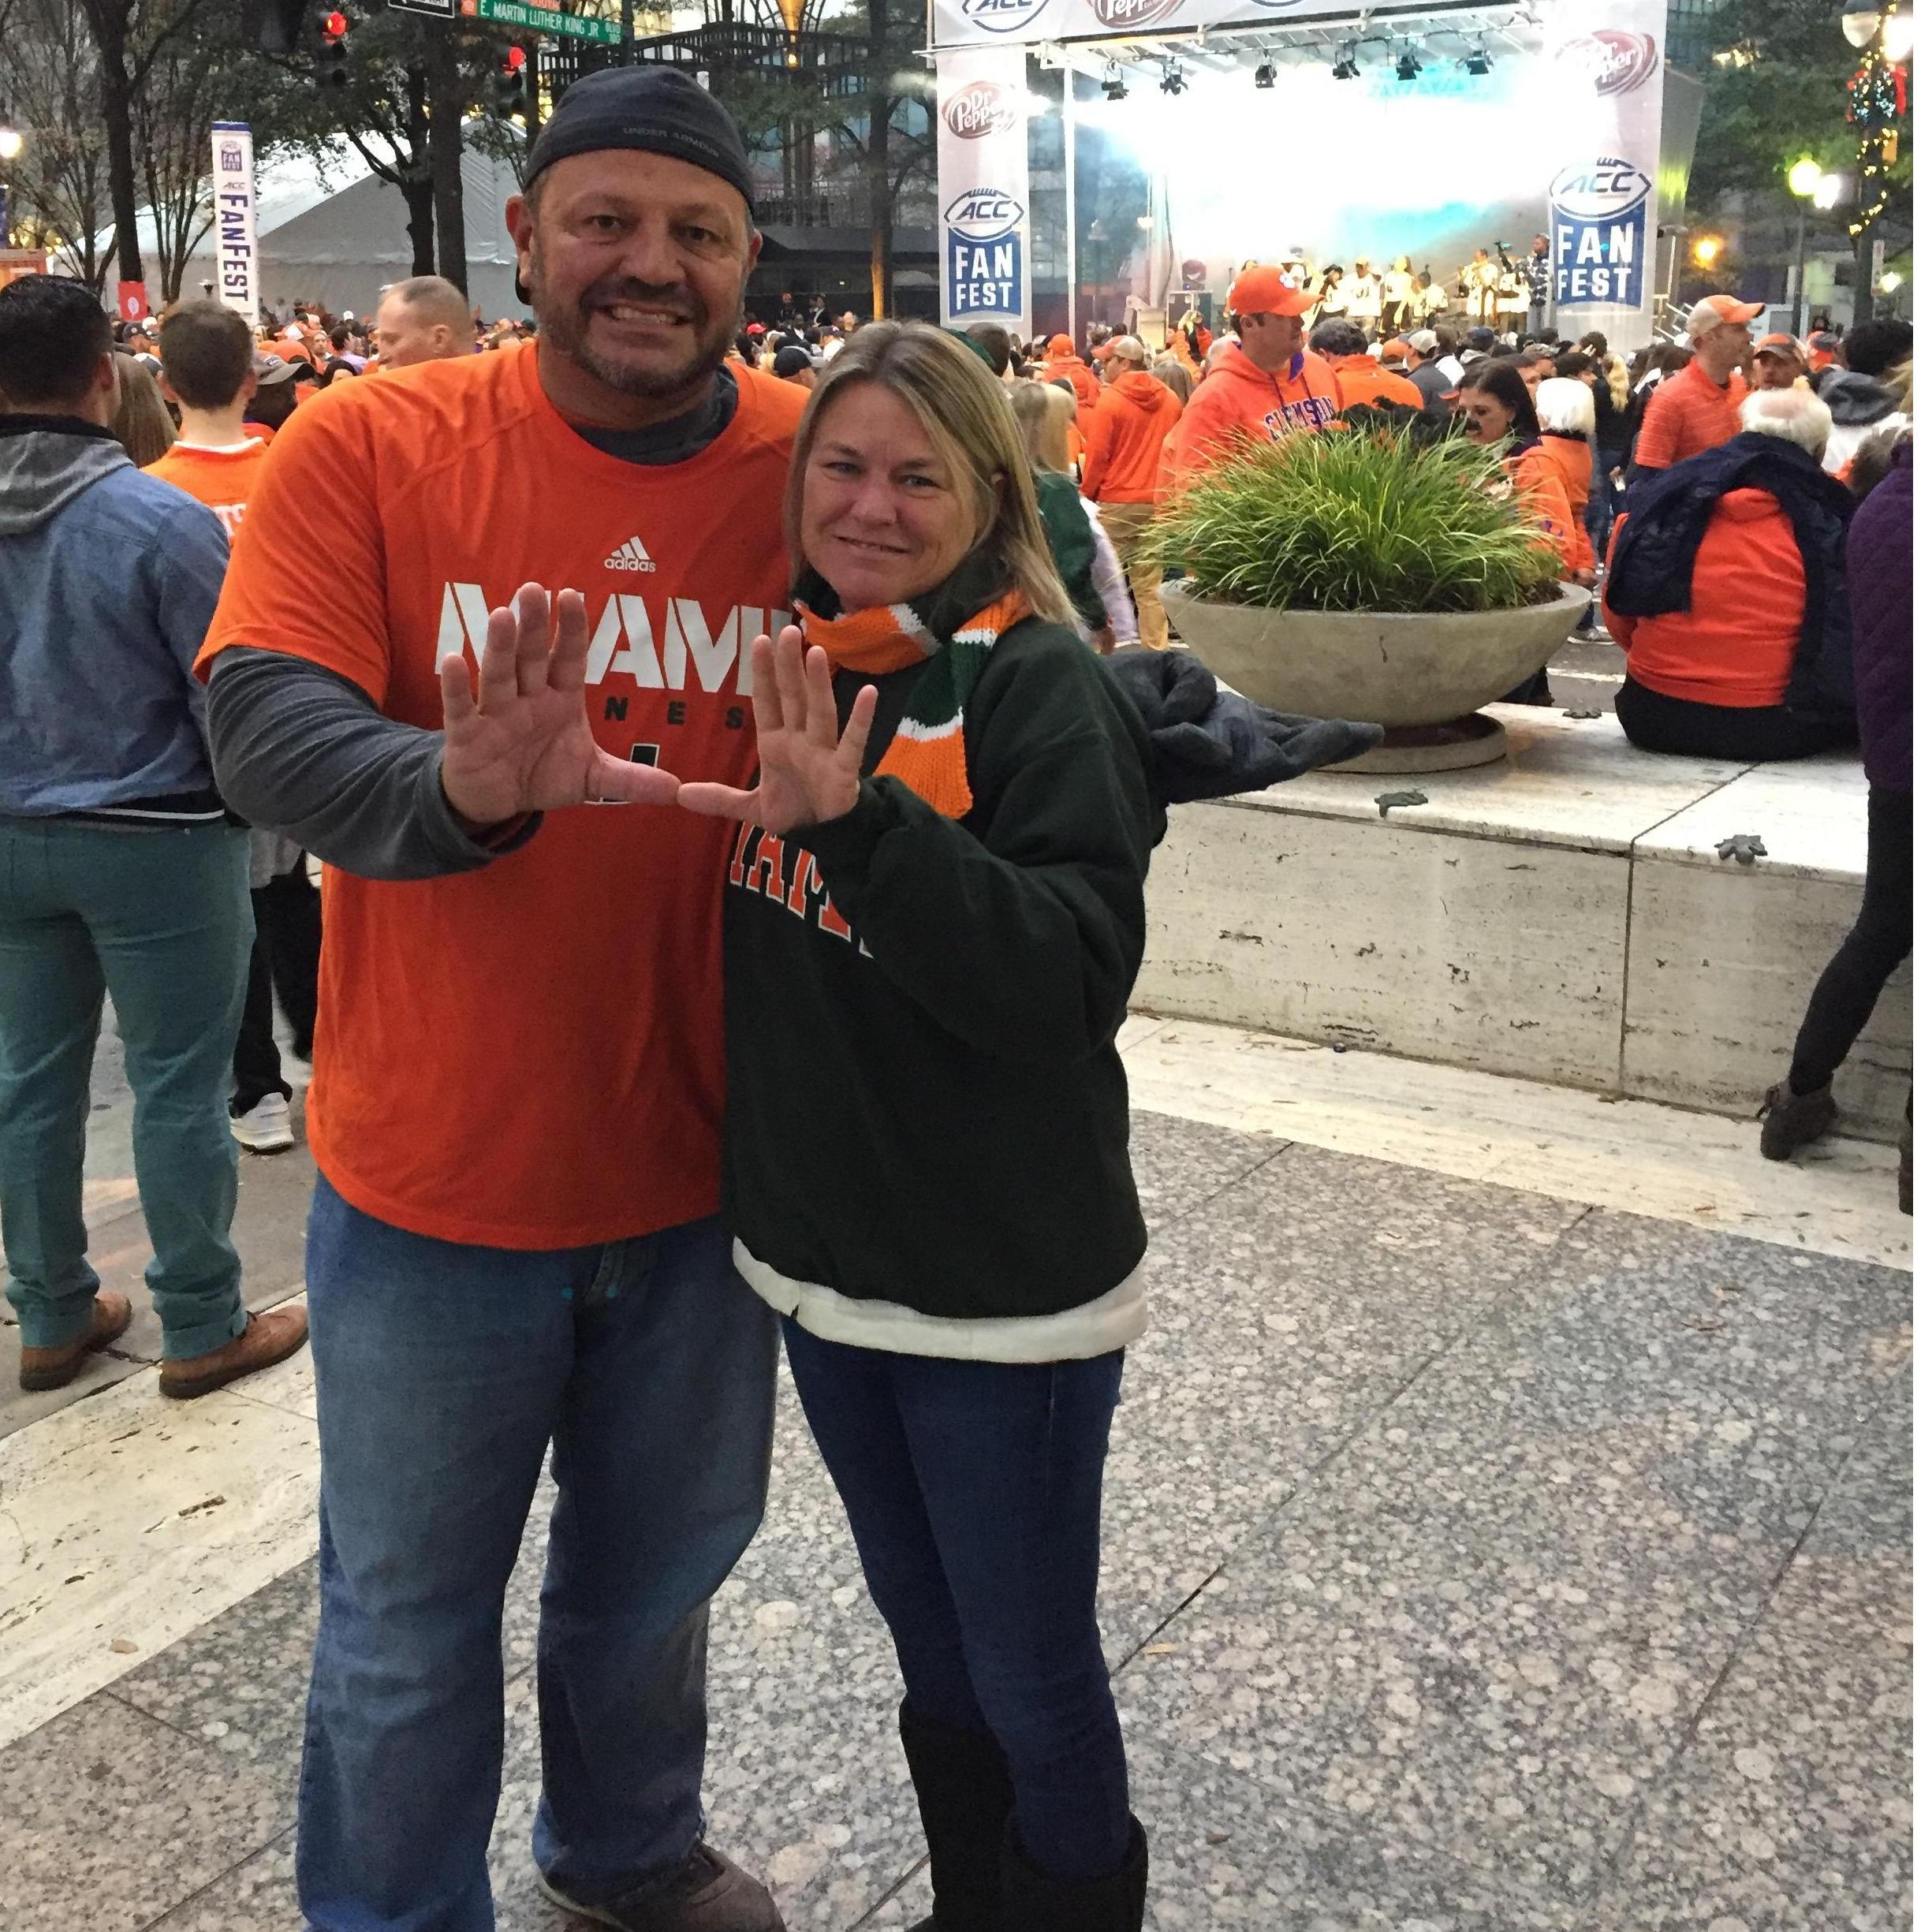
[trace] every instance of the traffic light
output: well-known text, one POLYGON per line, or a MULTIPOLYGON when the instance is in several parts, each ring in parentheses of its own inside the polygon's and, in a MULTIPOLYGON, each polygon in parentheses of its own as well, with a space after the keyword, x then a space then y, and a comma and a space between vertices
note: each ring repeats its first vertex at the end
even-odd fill
POLYGON ((494 79, 493 108, 496 117, 505 120, 524 117, 528 115, 527 79, 527 51, 521 45, 513 44, 508 49, 494 79))
POLYGON ((346 42, 350 23, 344 13, 331 10, 322 15, 319 24, 319 45, 316 58, 317 84, 324 88, 341 88, 348 84, 346 42))

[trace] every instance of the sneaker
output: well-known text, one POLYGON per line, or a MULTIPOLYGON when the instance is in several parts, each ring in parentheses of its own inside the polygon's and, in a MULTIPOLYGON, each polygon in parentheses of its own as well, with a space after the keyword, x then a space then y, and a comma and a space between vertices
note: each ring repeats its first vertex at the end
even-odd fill
POLYGON ((231 1116, 231 1130, 236 1140, 248 1151, 268 1155, 293 1148, 295 1143, 288 1100, 279 1093, 270 1093, 247 1110, 231 1116))
POLYGON ((132 1307, 127 1296, 103 1289, 95 1295, 88 1333, 76 1342, 60 1347, 22 1347, 18 1384, 24 1392, 43 1392, 64 1387, 75 1378, 88 1355, 104 1350, 125 1332, 132 1320, 132 1307))
POLYGON ((286 1359, 300 1348, 308 1340, 308 1319, 305 1307, 286 1307, 260 1315, 250 1314, 244 1333, 219 1348, 196 1357, 164 1361, 159 1375, 161 1394, 171 1399, 189 1400, 209 1393, 244 1376, 286 1359))
POLYGON ((711 1847, 700 1841, 681 1868, 667 1878, 599 1906, 582 1903, 556 1888, 539 1870, 538 1888, 552 1904, 584 1919, 624 1932, 784 1932, 783 1921, 766 1888, 711 1847))
POLYGON ((1597 623, 1573 634, 1573 640, 1580 643, 1613 643, 1616 640, 1609 628, 1597 623))
POLYGON ((1792 1094, 1786 1082, 1769 1089, 1758 1116, 1762 1121, 1759 1150, 1765 1158, 1776 1162, 1787 1161, 1798 1148, 1816 1140, 1832 1128, 1837 1111, 1829 1085, 1813 1093, 1802 1095, 1792 1094))

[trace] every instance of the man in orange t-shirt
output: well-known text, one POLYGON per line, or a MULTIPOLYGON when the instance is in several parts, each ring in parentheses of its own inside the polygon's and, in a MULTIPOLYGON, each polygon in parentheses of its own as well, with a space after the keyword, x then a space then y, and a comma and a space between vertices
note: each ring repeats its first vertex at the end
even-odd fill
POLYGON ((245 433, 244 416, 257 386, 252 338, 241 315, 213 300, 182 303, 164 319, 159 332, 162 388, 181 414, 177 440, 148 471, 213 509, 232 542, 267 455, 267 444, 245 433))
POLYGON ((307 1251, 321 1449, 322 1606, 298 1808, 297 1891, 314 1928, 488 1924, 487 1853, 501 1766, 501 1605, 548 1446, 558 1490, 538 1642, 544 1785, 532 1844, 545 1894, 571 1910, 669 1932, 776 1932, 769 1893, 701 1840, 706 1609, 761 1519, 774 1399, 774 1320, 736 1276, 718 1208, 723 880, 733 826, 637 805, 673 800, 679 779, 752 782, 751 643, 785 621, 789 562, 774 535, 803 390, 724 363, 759 247, 742 136, 688 75, 654 65, 599 70, 573 85, 538 135, 507 218, 540 333, 535 345, 332 386, 288 422, 252 498, 203 658, 217 770, 230 804, 328 862, 311 1140, 319 1169, 307 1251))
MULTIPOLYGON (((241 1147, 263 1156, 289 1151, 296 1145, 290 1109, 295 1091, 287 1079, 274 1030, 274 999, 278 992, 293 1034, 297 1058, 311 1058, 320 936, 320 912, 300 849, 270 833, 256 830, 250 838, 250 886, 255 923, 247 992, 233 1060, 234 1091, 229 1102, 231 1131, 241 1147)), ((181 410, 180 435, 173 446, 147 472, 197 498, 215 513, 232 543, 244 516, 248 499, 267 462, 267 445, 244 433, 243 415, 256 389, 252 339, 243 318, 217 301, 205 300, 181 304, 162 320, 159 334, 163 389, 181 410)))
POLYGON ((1366 334, 1355 322, 1344 318, 1332 318, 1318 323, 1309 338, 1310 351, 1327 363, 1333 375, 1340 409, 1345 409, 1359 403, 1377 408, 1386 404, 1420 412, 1424 405, 1422 393, 1414 382, 1369 352, 1366 334))
POLYGON ((1635 448, 1628 483, 1634 495, 1643 481, 1677 461, 1721 446, 1738 433, 1739 411, 1750 386, 1740 371, 1751 353, 1747 322, 1761 313, 1764 304, 1744 303, 1723 295, 1700 300, 1688 318, 1687 333, 1694 357, 1691 364, 1662 383, 1649 401, 1635 448))

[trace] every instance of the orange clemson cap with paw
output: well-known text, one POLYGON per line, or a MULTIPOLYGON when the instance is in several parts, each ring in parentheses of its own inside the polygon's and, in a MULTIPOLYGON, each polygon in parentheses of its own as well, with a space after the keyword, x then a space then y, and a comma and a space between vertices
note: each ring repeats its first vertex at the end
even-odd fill
POLYGON ((1303 315, 1316 305, 1314 297, 1295 287, 1286 273, 1279 268, 1262 266, 1247 270, 1236 278, 1229 295, 1228 309, 1230 315, 1303 315))

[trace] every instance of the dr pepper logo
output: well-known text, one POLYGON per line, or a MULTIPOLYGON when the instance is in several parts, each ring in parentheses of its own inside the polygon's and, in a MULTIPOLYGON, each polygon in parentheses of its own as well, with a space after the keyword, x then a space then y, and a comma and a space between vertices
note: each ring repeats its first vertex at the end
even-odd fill
POLYGON ((1100 26, 1117 31, 1139 30, 1150 28, 1164 21, 1177 10, 1183 0, 1089 0, 1089 4, 1100 26))
POLYGON ((999 83, 983 78, 973 80, 946 100, 942 110, 943 118, 953 136, 963 140, 974 140, 1009 131, 1018 123, 1019 114, 1012 89, 999 83))
POLYGON ((1635 90, 1649 79, 1658 65, 1658 49, 1653 36, 1608 28, 1566 43, 1557 50, 1554 58, 1562 66, 1580 69, 1588 76, 1598 96, 1609 96, 1635 90))

